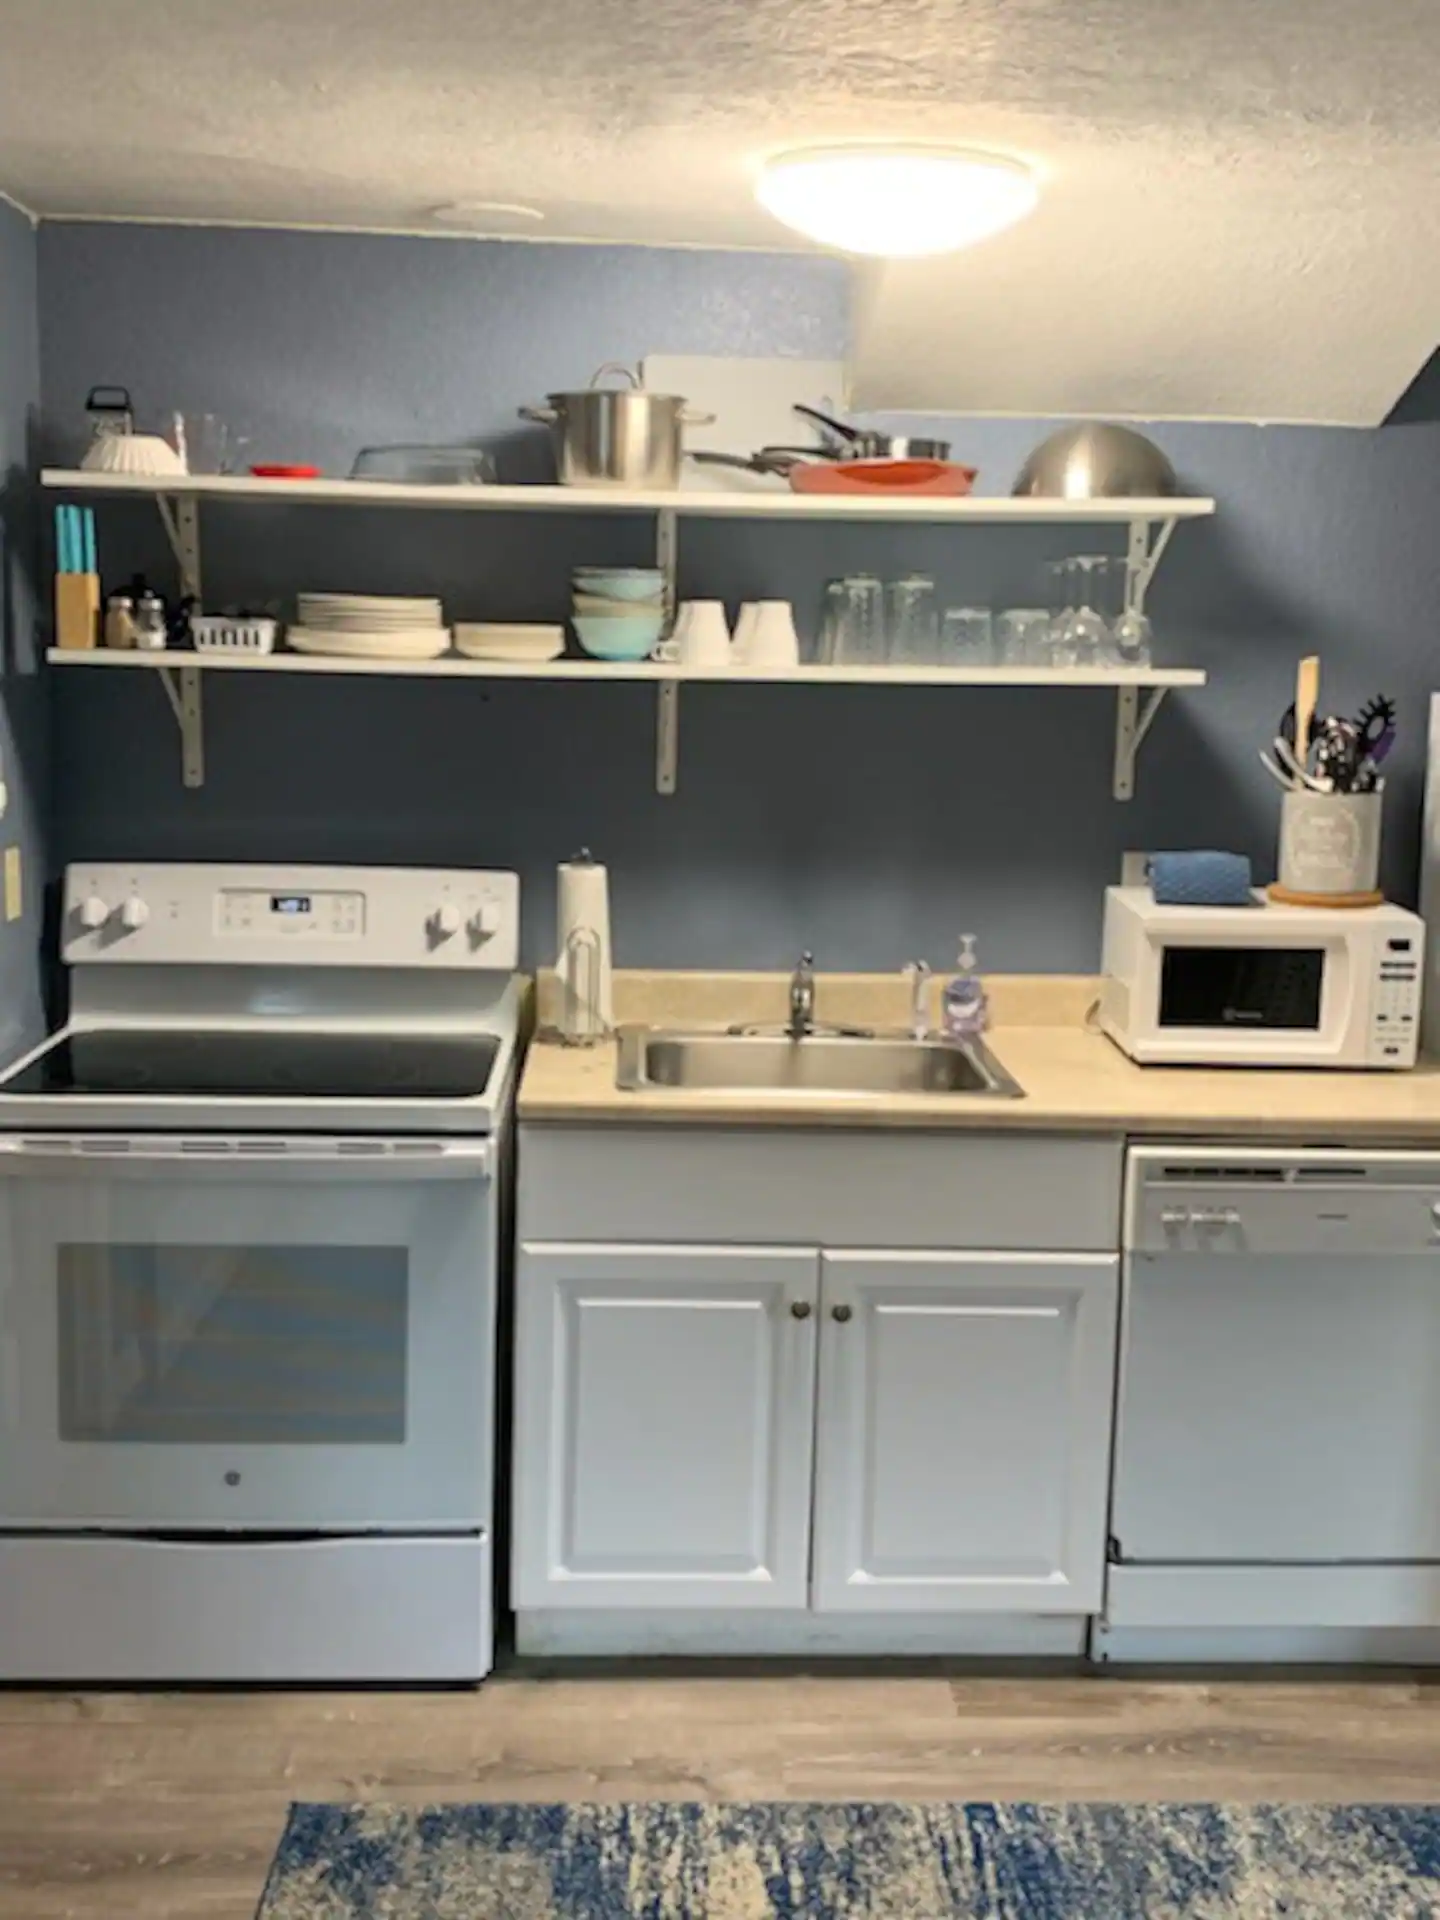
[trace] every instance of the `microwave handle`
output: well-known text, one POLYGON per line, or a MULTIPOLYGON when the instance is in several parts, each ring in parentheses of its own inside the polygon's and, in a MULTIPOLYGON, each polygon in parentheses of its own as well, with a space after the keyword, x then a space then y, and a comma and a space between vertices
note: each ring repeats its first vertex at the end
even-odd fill
POLYGON ((181 1166, 202 1170, 207 1178, 264 1176, 302 1179, 309 1174, 352 1174, 368 1182, 401 1183, 462 1179, 489 1181, 495 1172, 495 1145, 490 1139, 384 1140, 345 1141, 323 1137, 278 1137, 101 1135, 0 1135, 0 1177, 85 1175, 136 1178, 152 1173, 173 1177, 181 1166))

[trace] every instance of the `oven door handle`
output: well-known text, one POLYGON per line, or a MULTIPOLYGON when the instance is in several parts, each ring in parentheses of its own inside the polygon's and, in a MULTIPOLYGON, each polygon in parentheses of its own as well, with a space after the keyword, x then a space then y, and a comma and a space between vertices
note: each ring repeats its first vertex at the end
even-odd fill
POLYGON ((495 1171, 495 1145, 490 1139, 428 1138, 345 1139, 317 1136, 0 1135, 0 1176, 67 1175, 142 1177, 150 1171, 172 1173, 183 1165, 205 1173, 206 1178, 276 1176, 292 1179, 346 1173, 370 1183, 467 1179, 489 1182, 495 1171))

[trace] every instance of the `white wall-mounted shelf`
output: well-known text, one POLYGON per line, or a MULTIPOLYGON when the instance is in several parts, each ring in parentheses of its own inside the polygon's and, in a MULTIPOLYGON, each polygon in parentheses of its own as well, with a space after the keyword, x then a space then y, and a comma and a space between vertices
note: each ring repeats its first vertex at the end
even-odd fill
POLYGON ((56 491, 200 501, 263 502, 273 505, 335 505, 457 511, 671 513, 680 518, 867 520, 973 524, 1125 524, 1198 519, 1215 514, 1215 500, 1201 497, 1135 498, 1076 501, 1036 498, 894 494, 885 497, 797 494, 786 491, 639 490, 538 485, 419 485, 323 478, 290 481, 241 476, 141 476, 45 468, 41 484, 56 491))
POLYGON ((1161 688, 1204 686, 1208 675, 1200 669, 1132 668, 1102 669, 805 666, 784 670, 695 668, 655 661, 611 662, 566 658, 542 663, 511 663, 446 655, 433 659, 395 659, 279 653, 261 655, 63 649, 51 648, 46 659, 56 666, 113 669, 187 669, 247 673, 295 673, 325 676, 379 676, 526 681, 655 682, 702 684, 982 687, 1161 688))
MULTIPOLYGON (((885 497, 797 494, 786 491, 639 490, 548 486, 429 486, 333 479, 279 480, 247 476, 138 476, 45 468, 41 484, 57 492, 154 499, 179 565, 183 592, 202 600, 201 501, 491 512, 640 513, 655 517, 657 565, 665 576, 667 609, 674 611, 679 522, 684 519, 917 523, 954 526, 1123 526, 1128 529, 1125 606, 1141 612, 1153 574, 1178 523, 1214 515, 1214 499, 1188 496, 1084 500, 896 494, 885 497)), ((432 661, 381 661, 280 654, 255 658, 185 654, 147 656, 52 650, 48 658, 58 665, 147 666, 161 669, 161 681, 181 730, 183 779, 188 788, 204 785, 202 671, 224 670, 599 682, 652 681, 658 684, 656 789, 672 795, 678 782, 678 690, 684 682, 882 686, 1102 687, 1117 694, 1113 796, 1132 798, 1138 750, 1170 688, 1204 685, 1205 673, 1192 669, 1117 670, 800 668, 792 673, 699 672, 652 662, 621 664, 566 660, 532 666, 449 658, 432 661)))

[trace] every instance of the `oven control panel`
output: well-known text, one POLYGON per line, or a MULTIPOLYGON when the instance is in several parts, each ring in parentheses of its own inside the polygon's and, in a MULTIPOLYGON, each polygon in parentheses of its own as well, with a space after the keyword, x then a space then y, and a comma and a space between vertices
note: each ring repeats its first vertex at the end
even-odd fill
POLYGON ((69 867, 65 880, 62 956, 69 963, 393 966, 512 972, 519 963, 519 882, 516 874, 492 871, 207 864, 96 863, 69 867))

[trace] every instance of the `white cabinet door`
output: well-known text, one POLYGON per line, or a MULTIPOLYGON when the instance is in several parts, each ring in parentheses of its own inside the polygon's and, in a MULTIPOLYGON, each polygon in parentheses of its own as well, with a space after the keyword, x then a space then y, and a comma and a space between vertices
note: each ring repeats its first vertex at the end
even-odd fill
POLYGON ((1075 1613, 1097 1609, 1102 1598, 1117 1309, 1117 1260, 1107 1255, 866 1253, 826 1255, 823 1262, 814 1603, 819 1610, 1075 1613))
POLYGON ((513 1602, 518 1608, 702 1606, 797 1608, 807 1602, 819 1255, 804 1249, 523 1245, 517 1278, 516 1471, 513 1602))

